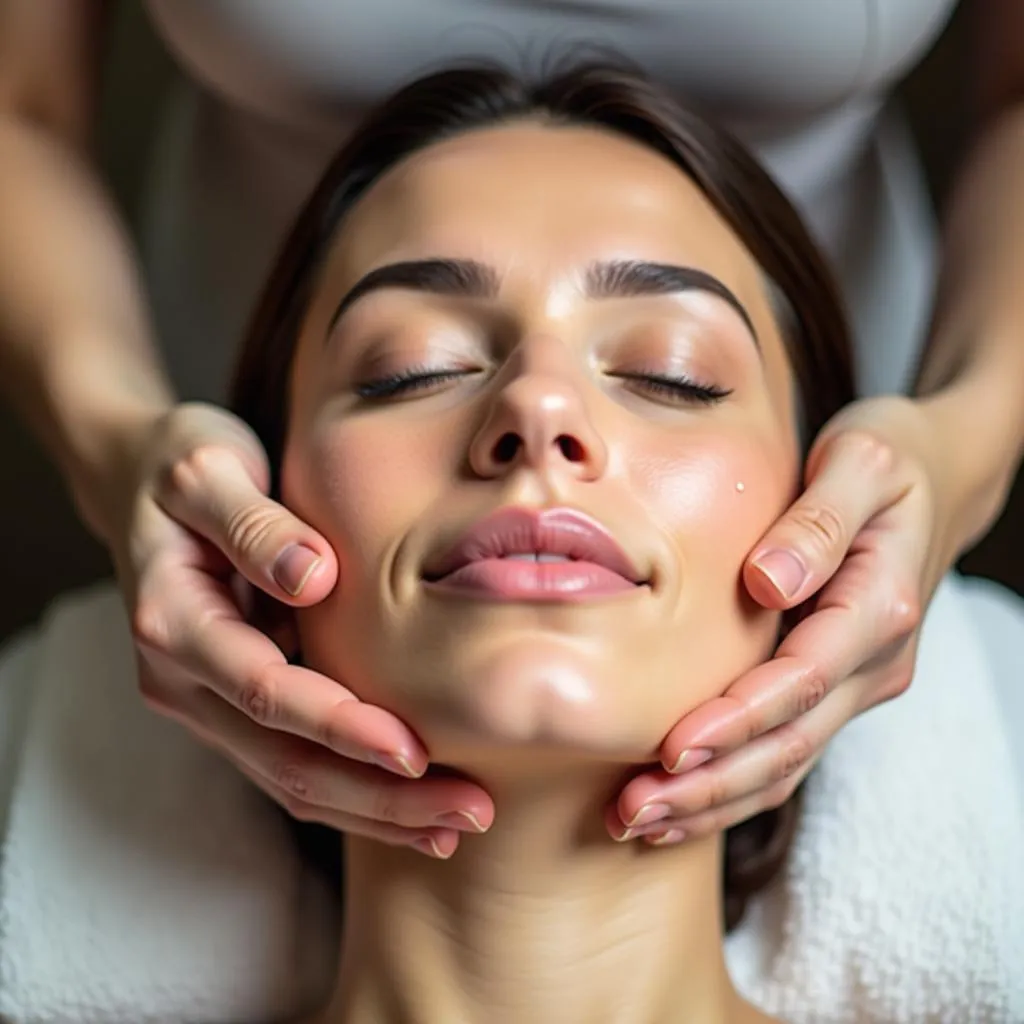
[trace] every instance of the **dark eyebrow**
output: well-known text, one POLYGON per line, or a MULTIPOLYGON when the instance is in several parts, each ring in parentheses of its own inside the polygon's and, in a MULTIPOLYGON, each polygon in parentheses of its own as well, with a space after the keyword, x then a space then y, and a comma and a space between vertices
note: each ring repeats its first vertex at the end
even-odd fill
POLYGON ((743 321, 756 345, 760 348, 759 340, 750 315, 735 294, 717 278, 701 270, 669 264, 629 260, 596 263, 587 270, 587 293, 596 298, 613 298, 672 294, 694 290, 710 293, 722 299, 733 308, 743 321))
POLYGON ((365 275, 343 296, 330 320, 328 333, 343 314, 358 300, 375 291, 386 289, 403 289, 437 294, 475 298, 492 298, 497 294, 500 284, 498 274, 491 267, 473 260, 453 259, 429 259, 399 262, 378 267, 365 275))
MULTIPOLYGON (((386 289, 404 289, 443 295, 477 298, 494 298, 500 287, 499 275, 493 268, 474 260, 458 259, 427 259, 393 263, 376 268, 365 275, 342 297, 327 327, 328 335, 340 317, 358 300, 373 292, 386 289)), ((713 294, 728 303, 744 322, 755 344, 759 347, 758 336, 748 312, 733 292, 717 278, 699 269, 638 260, 596 262, 586 271, 585 284, 587 296, 598 299, 665 295, 695 290, 713 294)))

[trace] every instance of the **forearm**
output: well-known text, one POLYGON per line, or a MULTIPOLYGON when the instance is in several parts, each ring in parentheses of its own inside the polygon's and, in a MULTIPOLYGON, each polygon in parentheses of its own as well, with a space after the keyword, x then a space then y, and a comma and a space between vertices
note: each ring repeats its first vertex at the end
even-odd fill
POLYGON ((954 493, 955 544, 960 551, 985 533, 1000 513, 1024 451, 1024 104, 1007 109, 981 136, 958 181, 945 218, 943 259, 930 338, 918 375, 917 389, 935 415, 936 428, 949 461, 954 493))
POLYGON ((135 428, 170 407, 171 393, 154 346, 133 256, 122 224, 85 161, 76 150, 26 121, 13 117, 0 119, 0 338, 0 387, 53 455, 89 525, 103 536, 110 526, 104 499, 123 448, 135 428))

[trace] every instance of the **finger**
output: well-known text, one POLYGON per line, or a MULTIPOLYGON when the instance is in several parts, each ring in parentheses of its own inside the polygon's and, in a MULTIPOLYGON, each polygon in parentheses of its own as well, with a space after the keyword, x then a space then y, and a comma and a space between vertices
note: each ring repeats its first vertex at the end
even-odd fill
POLYGON ((217 445, 198 446, 176 461, 159 481, 156 499, 167 513, 217 546, 245 578, 275 598, 292 605, 317 603, 329 593, 337 581, 337 559, 326 540, 277 502, 271 500, 260 490, 242 458, 229 447, 217 445))
POLYGON ((636 777, 625 786, 616 804, 621 826, 636 828, 662 821, 698 817, 755 796, 762 800, 761 809, 780 804, 808 772, 829 740, 856 710, 856 688, 851 681, 838 689, 817 709, 764 735, 732 752, 682 776, 656 772, 636 777))
POLYGON ((494 821, 493 803, 482 788, 467 780, 451 777, 410 780, 397 778, 379 769, 333 757, 321 748, 295 737, 267 732, 209 692, 203 692, 192 706, 197 731, 204 739, 223 750, 283 806, 298 820, 312 820, 337 827, 341 814, 349 819, 387 824, 405 829, 445 828, 476 833, 485 832, 494 821))
MULTIPOLYGON (((460 834, 456 830, 441 828, 409 829, 396 825, 364 819, 342 813, 323 812, 298 818, 324 825, 346 834, 356 835, 394 846, 410 847, 436 859, 447 859, 457 850, 460 834)), ((235 762, 235 766, 258 788, 286 811, 287 795, 243 763, 235 762)))
POLYGON ((155 675, 185 672, 264 729, 281 731, 318 743, 348 758, 371 763, 414 778, 423 774, 428 764, 427 754, 414 732, 388 711, 362 702, 340 683, 307 668, 289 665, 281 652, 266 636, 240 620, 227 588, 196 570, 181 569, 170 577, 174 586, 160 587, 160 573, 146 582, 133 621, 134 634, 155 675))
MULTIPOLYGON (((850 556, 819 598, 818 607, 785 638, 773 659, 754 668, 732 684, 723 696, 707 702, 686 717, 666 736, 661 749, 661 760, 666 769, 676 773, 694 769, 718 752, 731 750, 768 731, 804 715, 822 703, 840 682, 870 663, 876 667, 901 657, 911 636, 921 621, 910 569, 900 569, 908 561, 897 530, 878 535, 871 548, 850 556)), ((873 700, 868 696, 863 708, 884 697, 880 694, 873 700)))
POLYGON ((848 431, 837 435, 812 454, 807 489, 756 545, 744 565, 743 580, 753 599, 768 608, 792 608, 819 590, 841 565, 857 533, 872 517, 898 500, 910 486, 898 469, 899 463, 890 446, 868 433, 848 431))
POLYGON ((669 819, 623 832, 622 843, 631 839, 639 839, 651 846, 673 845, 718 834, 767 810, 778 807, 792 796, 802 779, 793 779, 791 784, 772 791, 761 791, 695 816, 684 818, 669 819))
POLYGON ((796 629, 775 658, 752 669, 729 687, 724 696, 710 700, 680 721, 665 738, 660 753, 662 764, 672 775, 694 771, 713 757, 741 747, 782 724, 807 715, 822 704, 840 682, 854 671, 867 633, 863 616, 843 607, 818 610, 796 629))

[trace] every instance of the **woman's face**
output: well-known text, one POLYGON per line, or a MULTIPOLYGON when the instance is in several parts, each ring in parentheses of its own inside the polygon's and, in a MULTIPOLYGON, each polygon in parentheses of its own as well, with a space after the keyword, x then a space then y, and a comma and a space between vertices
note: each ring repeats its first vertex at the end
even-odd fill
POLYGON ((793 495, 799 466, 791 372, 757 264, 699 191, 669 160, 627 140, 600 131, 525 122, 471 133, 427 148, 394 168, 361 199, 339 229, 302 328, 290 384, 291 414, 282 474, 283 500, 330 541, 340 560, 340 583, 327 601, 298 615, 305 663, 346 683, 359 697, 392 710, 419 732, 435 760, 467 767, 524 746, 632 762, 648 759, 673 723, 771 652, 779 620, 744 597, 740 574, 745 555, 793 495))

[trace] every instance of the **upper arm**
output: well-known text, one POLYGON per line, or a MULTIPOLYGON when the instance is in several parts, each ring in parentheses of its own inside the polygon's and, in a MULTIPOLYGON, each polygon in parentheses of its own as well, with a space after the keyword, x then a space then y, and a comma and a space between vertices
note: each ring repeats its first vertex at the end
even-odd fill
POLYGON ((1024 100, 1024 2, 1020 0, 970 0, 973 10, 969 11, 971 38, 971 63, 974 79, 973 88, 978 116, 987 121, 1010 104, 1024 100))
POLYGON ((99 83, 99 71, 106 11, 106 0, 0 0, 0 114, 24 119, 44 126, 72 144, 83 145, 91 134, 99 83))

